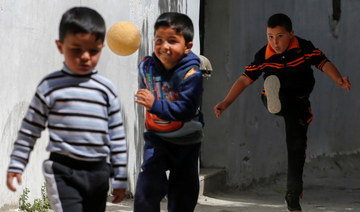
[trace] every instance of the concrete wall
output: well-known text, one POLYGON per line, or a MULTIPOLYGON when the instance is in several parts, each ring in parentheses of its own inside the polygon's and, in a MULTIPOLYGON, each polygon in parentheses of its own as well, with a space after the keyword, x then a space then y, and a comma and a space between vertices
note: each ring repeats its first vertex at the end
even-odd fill
MULTIPOLYGON (((25 187, 30 188, 30 200, 40 197, 40 189, 44 181, 41 169, 42 161, 49 155, 45 151, 48 136, 46 130, 43 134, 42 138, 38 140, 30 159, 28 166, 23 176, 23 185, 18 187, 18 191, 14 194, 6 189, 5 176, 13 143, 16 137, 19 126, 25 112, 39 82, 45 75, 62 67, 63 56, 58 53, 54 42, 58 37, 58 26, 62 13, 74 6, 87 6, 95 9, 102 14, 108 27, 119 21, 131 21, 139 27, 143 35, 141 48, 135 53, 126 57, 121 57, 114 54, 105 46, 98 66, 99 72, 110 78, 118 86, 125 120, 129 150, 129 189, 133 191, 141 159, 143 122, 141 114, 136 112, 141 110, 133 102, 135 93, 137 89, 137 64, 140 58, 152 52, 153 30, 153 23, 159 14, 166 11, 179 11, 188 14, 192 19, 197 31, 198 27, 199 1, 178 0, 174 1, 160 0, 132 0, 128 1, 108 0, 51 0, 24 0, 20 1, 2 0, 0 4, 0 33, 1 49, 0 53, 1 79, 0 100, 3 104, 0 108, 0 116, 1 144, 0 153, 2 157, 0 165, 0 212, 4 207, 4 205, 17 204, 19 196, 25 187)), ((199 52, 199 32, 196 31, 194 51, 199 52)))
POLYGON ((204 0, 204 11, 205 17, 203 54, 211 60, 214 69, 213 76, 205 82, 204 110, 206 119, 205 137, 202 150, 202 167, 224 167, 227 171, 228 185, 235 186, 248 185, 252 182, 286 172, 287 159, 284 131, 284 124, 282 118, 269 114, 263 106, 260 99, 260 92, 264 79, 260 79, 247 89, 219 119, 215 118, 213 108, 216 103, 223 99, 233 83, 242 73, 245 66, 251 62, 256 51, 266 44, 266 22, 269 16, 275 13, 282 12, 287 14, 292 18, 295 34, 312 41, 315 46, 324 51, 327 56, 339 69, 343 75, 348 75, 353 85, 352 90, 349 94, 338 87, 323 73, 315 69, 316 85, 311 97, 314 119, 309 128, 308 154, 307 163, 320 156, 325 156, 331 160, 334 155, 343 154, 359 154, 360 146, 359 138, 360 114, 359 85, 360 73, 359 55, 360 41, 359 14, 360 2, 356 0, 341 1, 341 11, 340 20, 336 26, 332 20, 333 9, 331 0, 309 0, 297 1, 275 0, 258 0, 248 1, 226 0, 222 1, 204 0))

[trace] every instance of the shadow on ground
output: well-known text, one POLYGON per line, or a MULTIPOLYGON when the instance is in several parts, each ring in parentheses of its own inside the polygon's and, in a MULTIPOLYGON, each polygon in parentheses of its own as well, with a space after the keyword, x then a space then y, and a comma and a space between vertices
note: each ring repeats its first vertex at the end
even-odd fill
MULTIPOLYGON (((360 212, 360 154, 349 155, 323 156, 307 161, 304 172, 304 196, 301 203, 304 212, 348 212, 346 211, 360 212)), ((245 189, 236 189, 228 188, 221 191, 210 193, 205 196, 200 196, 195 212, 280 212, 287 211, 284 203, 285 187, 285 174, 280 174, 274 179, 264 182, 260 182, 245 189)), ((132 199, 127 199, 119 205, 108 204, 107 211, 116 211, 120 212, 133 211, 132 206, 133 203, 132 199)), ((161 203, 162 211, 166 211, 166 200, 161 203)))
MULTIPOLYGON (((331 157, 327 156, 318 157, 307 161, 304 171, 304 196, 301 203, 304 212, 360 212, 360 154, 354 154, 350 155, 336 155, 331 157)), ((229 188, 211 193, 206 194, 206 196, 200 196, 195 212, 283 212, 287 210, 284 203, 285 187, 285 174, 279 174, 273 179, 269 179, 255 183, 245 189, 239 189, 229 188)), ((126 212, 133 211, 133 199, 129 198, 125 199, 121 204, 112 204, 110 197, 106 211, 126 212)), ((161 204, 162 212, 166 212, 166 199, 161 204)), ((10 207, 0 211, 20 211, 17 209, 10 209, 10 207)))

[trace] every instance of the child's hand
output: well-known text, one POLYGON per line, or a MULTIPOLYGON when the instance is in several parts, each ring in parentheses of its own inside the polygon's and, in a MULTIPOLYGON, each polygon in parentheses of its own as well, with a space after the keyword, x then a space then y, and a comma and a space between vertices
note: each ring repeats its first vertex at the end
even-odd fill
POLYGON ((137 100, 135 100, 135 102, 142 105, 146 107, 147 110, 150 110, 155 100, 155 98, 151 91, 150 91, 146 89, 140 89, 135 95, 136 98, 137 96, 137 100))
POLYGON ((124 199, 125 195, 125 190, 127 190, 123 188, 119 188, 117 189, 113 189, 112 194, 114 198, 112 202, 113 203, 119 203, 124 199))
POLYGON ((347 77, 343 77, 339 79, 337 83, 338 83, 340 87, 346 89, 348 91, 350 91, 351 85, 350 80, 349 82, 349 77, 345 76, 347 77))
POLYGON ((221 102, 219 103, 214 107, 214 111, 217 118, 226 110, 229 105, 230 104, 228 104, 225 102, 221 102))
POLYGON ((13 181, 15 177, 16 178, 19 185, 23 184, 22 183, 22 174, 19 173, 9 172, 7 174, 7 185, 8 189, 14 192, 16 191, 16 189, 13 185, 13 181))

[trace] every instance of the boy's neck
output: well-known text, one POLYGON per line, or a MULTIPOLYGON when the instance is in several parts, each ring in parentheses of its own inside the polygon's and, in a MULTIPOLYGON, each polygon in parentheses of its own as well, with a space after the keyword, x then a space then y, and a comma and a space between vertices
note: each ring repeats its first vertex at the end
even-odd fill
POLYGON ((63 69, 61 69, 68 73, 74 75, 82 76, 86 76, 91 75, 97 73, 97 70, 95 69, 90 70, 89 72, 83 73, 82 74, 76 73, 69 68, 66 64, 64 61, 63 65, 63 69))

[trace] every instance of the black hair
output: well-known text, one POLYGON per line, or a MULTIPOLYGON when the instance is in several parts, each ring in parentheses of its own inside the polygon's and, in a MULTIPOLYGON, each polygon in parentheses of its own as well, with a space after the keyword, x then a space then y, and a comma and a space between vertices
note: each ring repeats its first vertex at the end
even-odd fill
POLYGON ((193 24, 190 18, 186 15, 181 13, 173 12, 167 12, 162 14, 157 18, 157 19, 154 26, 155 31, 160 27, 169 27, 173 28, 176 32, 182 34, 184 37, 186 43, 190 42, 193 40, 194 34, 194 29, 193 24))
POLYGON ((97 40, 101 40, 103 42, 105 37, 106 31, 105 21, 99 13, 92 9, 85 7, 73 7, 64 13, 60 22, 59 29, 59 40, 63 42, 67 33, 73 33, 71 34, 82 33, 89 33, 95 35, 97 40))
POLYGON ((267 25, 270 28, 274 28, 278 26, 281 26, 285 28, 287 32, 292 32, 292 22, 290 18, 287 15, 280 13, 272 15, 268 20, 267 25))

